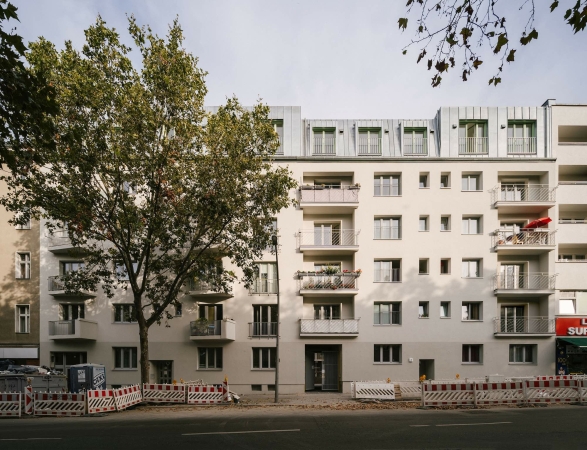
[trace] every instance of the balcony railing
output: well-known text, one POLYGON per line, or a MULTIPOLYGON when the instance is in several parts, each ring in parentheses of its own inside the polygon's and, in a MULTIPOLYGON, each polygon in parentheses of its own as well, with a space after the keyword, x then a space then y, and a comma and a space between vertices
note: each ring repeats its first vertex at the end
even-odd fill
POLYGON ((465 155, 488 154, 488 137, 459 137, 459 155, 465 155))
POLYGON ((587 224, 587 219, 559 219, 558 223, 561 224, 587 224))
POLYGON ((374 270, 374 282, 401 282, 401 274, 399 268, 393 268, 388 270, 374 270))
POLYGON ((65 285, 63 281, 61 280, 59 276, 51 276, 49 277, 48 278, 48 290, 49 292, 58 291, 64 291, 65 289, 65 285))
POLYGON ((404 155, 417 155, 422 156, 428 154, 427 142, 427 138, 422 137, 418 137, 404 136, 403 145, 403 151, 404 155))
POLYGON ((220 336, 222 333, 222 320, 218 320, 214 321, 194 321, 190 322, 190 332, 191 336, 220 336))
POLYGON ((506 317, 494 318, 494 334, 554 334, 555 330, 555 319, 546 317, 538 317, 525 316, 521 317, 506 317))
POLYGON ((507 155, 514 155, 518 154, 523 155, 531 155, 537 153, 537 137, 508 137, 507 155))
POLYGON ((500 184, 492 189, 492 203, 501 202, 554 202, 556 199, 555 193, 557 188, 551 188, 547 185, 539 184, 524 185, 518 184, 500 184))
POLYGON ((354 203, 358 202, 359 186, 343 186, 335 188, 331 188, 319 186, 302 186, 300 189, 300 203, 354 203))
POLYGON ((506 245, 537 246, 551 246, 555 245, 555 231, 537 229, 534 231, 528 231, 518 230, 517 232, 512 229, 497 229, 492 238, 494 247, 506 245))
POLYGON ((376 137, 364 136, 359 136, 358 143, 358 155, 381 155, 381 138, 376 137))
POLYGON ((277 333, 277 322, 254 322, 249 324, 249 337, 275 337, 277 333))
POLYGON ((64 229, 58 229, 54 230, 53 234, 47 232, 47 236, 49 240, 49 246, 52 247, 59 246, 70 245, 71 243, 68 233, 68 230, 64 229))
POLYGON ((261 278, 253 281, 253 283, 249 291, 251 295, 252 294, 277 294, 277 279, 269 279, 261 278))
POLYGON ((556 275, 551 275, 547 273, 529 273, 507 274, 500 273, 494 276, 494 290, 554 290, 556 275))
POLYGON ((331 156, 336 156, 336 151, 335 144, 336 140, 335 137, 331 137, 315 136, 314 139, 313 155, 320 156, 320 155, 331 156))
POLYGON ((75 335, 75 320, 64 320, 62 321, 49 321, 49 336, 70 335, 75 335))
POLYGON ((358 289, 358 279, 359 274, 355 273, 338 273, 330 275, 323 274, 298 273, 299 283, 299 289, 302 290, 346 290, 344 289, 354 290, 358 289))
POLYGON ((358 238, 359 232, 351 229, 334 230, 328 231, 322 229, 320 230, 301 230, 298 232, 299 246, 319 246, 323 247, 352 246, 358 245, 358 238))
POLYGON ((219 291, 218 287, 212 283, 200 280, 196 280, 190 279, 187 284, 188 290, 191 291, 207 292, 210 291, 219 291))
POLYGON ((325 334, 323 335, 332 334, 359 334, 359 319, 300 319, 300 334, 325 334))

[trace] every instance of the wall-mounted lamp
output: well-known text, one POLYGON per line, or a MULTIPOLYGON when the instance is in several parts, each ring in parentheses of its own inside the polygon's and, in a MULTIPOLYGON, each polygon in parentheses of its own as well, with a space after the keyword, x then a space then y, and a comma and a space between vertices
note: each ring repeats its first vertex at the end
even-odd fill
POLYGON ((344 133, 344 130, 340 129, 342 130, 339 130, 339 133, 342 134, 344 133))
POLYGON ((384 131, 385 134, 388 134, 389 132, 388 128, 387 130, 386 128, 384 131))
POLYGON ((432 129, 429 130, 430 133, 434 133, 436 131, 432 129))
POLYGON ((501 129, 505 129, 506 127, 506 125, 502 124, 501 127, 501 129))
POLYGON ((456 123, 455 125, 454 123, 452 126, 453 129, 456 129, 457 127, 456 123))

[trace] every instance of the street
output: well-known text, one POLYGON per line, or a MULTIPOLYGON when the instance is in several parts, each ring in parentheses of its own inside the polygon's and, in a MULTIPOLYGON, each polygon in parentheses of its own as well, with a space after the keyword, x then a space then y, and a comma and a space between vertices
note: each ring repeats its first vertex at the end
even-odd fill
POLYGON ((576 406, 552 406, 544 408, 502 408, 471 410, 390 410, 340 411, 292 409, 282 407, 179 410, 174 408, 162 408, 115 413, 100 417, 4 419, 0 421, 0 450, 20 449, 123 449, 134 448, 162 450, 167 448, 246 449, 289 449, 310 448, 333 449, 534 449, 587 449, 587 408, 576 406))

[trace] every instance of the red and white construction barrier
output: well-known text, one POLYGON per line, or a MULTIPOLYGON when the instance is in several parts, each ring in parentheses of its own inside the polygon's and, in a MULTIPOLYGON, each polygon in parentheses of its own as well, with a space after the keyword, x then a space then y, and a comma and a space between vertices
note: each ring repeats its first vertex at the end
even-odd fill
POLYGON ((432 384, 427 382, 422 384, 422 406, 437 406, 460 405, 474 405, 473 385, 472 383, 444 384, 432 384))
POLYGON ((186 403, 185 385, 159 384, 143 384, 143 401, 148 402, 175 403, 186 403))
POLYGON ((353 398, 360 399, 372 399, 395 400, 395 386, 393 383, 379 382, 353 382, 351 389, 353 398))
POLYGON ((548 376, 535 376, 534 379, 536 381, 560 380, 571 380, 575 379, 573 375, 552 375, 548 376))
POLYGON ((143 396, 139 385, 130 386, 113 390, 115 401, 117 411, 122 411, 126 409, 131 406, 141 403, 143 400, 143 396))
POLYGON ((116 410, 115 400, 113 390, 109 389, 104 390, 91 390, 87 391, 87 410, 88 414, 92 414, 106 412, 112 412, 116 410))
POLYGON ((84 415, 86 407, 86 397, 85 393, 72 394, 50 393, 34 393, 34 415, 41 416, 51 415, 60 416, 80 416, 84 415))
POLYGON ((24 399, 24 410, 23 412, 28 415, 34 414, 33 413, 33 387, 31 386, 26 386, 25 388, 24 399))
POLYGON ((580 401, 578 381, 572 380, 548 380, 546 381, 527 381, 525 384, 525 395, 527 403, 571 403, 580 401))
POLYGON ((224 387, 209 386, 203 385, 189 385, 187 392, 187 404, 215 404, 222 403, 224 398, 224 387))
POLYGON ((228 380, 225 376, 222 387, 223 401, 226 402, 230 402, 231 398, 228 384, 228 380))
POLYGON ((524 399, 524 382, 503 382, 501 383, 477 383, 474 385, 475 393, 475 405, 491 405, 514 404, 523 403, 524 399))
POLYGON ((21 393, 0 393, 0 417, 21 417, 21 393))

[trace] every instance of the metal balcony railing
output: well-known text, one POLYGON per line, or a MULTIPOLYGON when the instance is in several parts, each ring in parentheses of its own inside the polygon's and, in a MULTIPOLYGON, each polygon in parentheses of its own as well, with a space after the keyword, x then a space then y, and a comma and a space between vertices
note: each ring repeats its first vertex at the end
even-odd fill
POLYGON ((336 188, 332 188, 319 186, 302 186, 300 189, 300 203, 354 203, 358 202, 359 186, 341 186, 336 188))
POLYGON ((555 235, 556 231, 536 229, 535 231, 530 231, 518 230, 517 232, 513 229, 499 229, 494 232, 492 239, 494 247, 505 245, 538 246, 550 246, 555 245, 555 235))
POLYGON ((360 135, 358 139, 358 155, 381 155, 381 138, 369 136, 360 135))
POLYGON ((49 247, 55 247, 59 246, 70 245, 71 241, 69 237, 67 229, 57 229, 52 234, 48 232, 46 234, 49 240, 49 247))
POLYGON ((401 274, 399 268, 393 268, 388 270, 375 270, 374 273, 375 278, 374 279, 375 282, 401 282, 401 274))
POLYGON ((277 322, 253 322, 249 324, 249 337, 272 337, 276 336, 277 332, 277 322))
POLYGON ((556 199, 555 193, 557 188, 551 188, 547 185, 539 184, 524 185, 520 184, 499 184, 491 190, 492 198, 492 203, 501 202, 554 202, 556 199))
POLYGON ((529 273, 507 274, 500 273, 495 275, 493 280, 494 290, 554 290, 556 275, 551 275, 547 273, 529 273))
POLYGON ((558 223, 561 224, 585 224, 587 223, 587 219, 559 219, 558 223))
POLYGON ((49 336, 74 335, 75 333, 75 320, 64 320, 62 321, 49 321, 49 336))
POLYGON ((494 318, 494 333, 517 334, 554 334, 555 330, 555 319, 546 317, 539 317, 524 316, 520 317, 504 317, 494 318))
POLYGON ((404 155, 427 155, 428 153, 427 138, 423 137, 404 136, 403 145, 403 151, 404 155))
POLYGON ((335 290, 342 289, 340 290, 348 289, 353 290, 358 289, 358 274, 354 273, 339 273, 331 275, 321 274, 299 274, 299 290, 335 290))
POLYGON ((337 229, 328 231, 327 229, 322 229, 318 230, 300 230, 298 233, 298 242, 299 246, 317 246, 326 247, 349 246, 354 246, 358 245, 358 238, 359 232, 351 229, 337 229))
POLYGON ((488 137, 459 137, 459 154, 463 155, 488 154, 488 137))
POLYGON ((314 139, 313 155, 318 155, 335 156, 336 152, 335 144, 336 140, 333 136, 331 137, 315 136, 314 139))
POLYGON ((359 334, 359 319, 300 319, 300 334, 359 334))
POLYGON ((537 137, 508 137, 508 141, 507 154, 510 155, 520 154, 523 155, 531 155, 537 153, 537 137))
POLYGON ((49 277, 48 278, 48 291, 52 292, 53 291, 64 291, 65 289, 65 285, 63 281, 61 280, 59 276, 51 276, 49 277))
POLYGON ((253 281, 253 283, 249 291, 252 294, 277 294, 277 279, 271 279, 261 278, 253 281))
POLYGON ((190 322, 190 336, 220 336, 222 329, 222 320, 218 320, 214 321, 194 321, 190 322))
POLYGON ((374 226, 374 239, 401 239, 401 226, 374 226))
POLYGON ((212 283, 200 280, 196 280, 190 279, 192 280, 188 280, 187 286, 189 291, 197 291, 201 292, 216 291, 214 292, 220 291, 218 287, 212 283))

